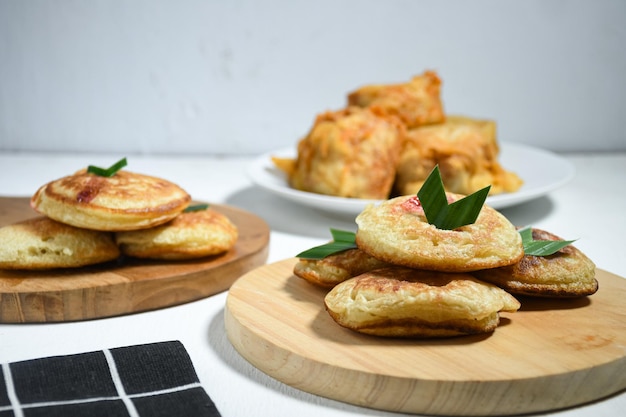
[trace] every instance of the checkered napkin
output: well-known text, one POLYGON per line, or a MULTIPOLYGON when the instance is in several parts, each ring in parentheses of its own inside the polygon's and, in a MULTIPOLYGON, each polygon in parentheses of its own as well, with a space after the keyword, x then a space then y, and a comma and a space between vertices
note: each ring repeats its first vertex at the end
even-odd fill
POLYGON ((72 355, 52 357, 2 364, 0 378, 0 417, 56 417, 141 417, 176 416, 219 417, 220 414, 209 396, 200 384, 192 363, 183 345, 178 340, 151 344, 117 348, 72 355))

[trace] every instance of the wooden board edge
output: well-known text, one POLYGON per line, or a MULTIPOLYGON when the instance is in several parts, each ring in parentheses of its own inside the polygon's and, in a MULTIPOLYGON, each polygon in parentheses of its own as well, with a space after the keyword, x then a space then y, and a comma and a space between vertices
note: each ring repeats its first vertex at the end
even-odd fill
POLYGON ((253 366, 269 376, 293 388, 318 396, 366 408, 401 413, 448 416, 509 416, 550 411, 555 411, 582 405, 609 397, 626 389, 626 357, 620 363, 610 362, 596 368, 579 370, 546 378, 532 378, 516 381, 515 392, 511 392, 510 381, 476 381, 459 382, 440 380, 409 380, 400 377, 386 376, 333 366, 319 361, 312 362, 258 335, 254 330, 243 325, 232 311, 227 297, 224 316, 225 326, 228 339, 237 352, 253 366), (258 352, 257 346, 265 346, 262 353, 258 352))
MULTIPOLYGON (((237 352, 252 365, 271 377, 294 388, 322 397, 372 409, 415 414, 463 416, 481 415, 488 416, 516 415, 565 409, 601 400, 626 390, 626 356, 589 368, 584 368, 547 376, 524 378, 515 381, 515 388, 513 392, 509 381, 462 381, 411 379, 389 375, 381 375, 355 369, 350 369, 307 358, 262 336, 259 330, 242 322, 249 314, 239 312, 241 305, 236 298, 236 290, 228 294, 225 307, 224 320, 228 339, 237 352)), ((277 262, 292 266, 294 259, 288 259, 277 262)), ((618 276, 609 272, 599 270, 610 278, 618 276)))
MULTIPOLYGON (((264 220, 255 214, 239 208, 216 204, 218 211, 245 217, 247 222, 254 218, 263 226, 259 236, 254 235, 255 245, 240 256, 210 270, 213 277, 208 277, 207 270, 192 271, 184 275, 162 278, 156 282, 152 280, 134 281, 125 276, 111 273, 111 283, 94 287, 80 286, 68 290, 57 289, 30 291, 0 291, 0 323, 10 324, 31 323, 51 323, 90 320, 139 313, 189 303, 225 291, 243 274, 266 263, 269 252, 270 228, 264 220), (152 297, 141 299, 142 289, 152 288, 152 297), (185 281, 192 282, 193 290, 184 287, 185 281), (216 272, 220 279, 215 279, 216 272), (22 307, 28 305, 27 309, 22 307)), ((0 197, 0 201, 9 201, 11 210, 14 205, 24 205, 28 198, 16 197, 0 197)), ((38 214, 29 212, 23 217, 28 218, 38 214)))
POLYGON ((149 298, 139 301, 134 299, 124 302, 124 295, 130 291, 128 283, 109 287, 81 288, 66 292, 54 291, 29 294, 20 294, 4 293, 0 294, 0 324, 48 323, 71 322, 99 319, 140 313, 190 303, 226 291, 242 275, 254 268, 262 265, 266 262, 269 250, 267 245, 258 251, 250 254, 244 260, 244 265, 233 270, 230 279, 210 282, 202 289, 194 292, 194 294, 181 297, 181 293, 190 291, 177 283, 181 280, 195 279, 198 283, 206 282, 200 273, 196 273, 197 277, 193 278, 185 277, 177 277, 157 282, 147 281, 135 284, 137 287, 160 286, 162 291, 149 298), (24 316, 21 306, 28 303, 31 314, 24 316), (107 303, 108 299, 117 299, 117 303, 107 303), (71 300, 82 300, 81 306, 71 300), (50 314, 55 310, 59 314, 50 314))

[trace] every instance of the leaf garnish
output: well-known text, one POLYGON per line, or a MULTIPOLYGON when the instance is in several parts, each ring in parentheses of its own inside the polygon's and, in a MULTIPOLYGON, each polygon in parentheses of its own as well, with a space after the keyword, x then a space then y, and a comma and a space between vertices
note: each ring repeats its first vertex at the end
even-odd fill
POLYGON ((89 173, 104 177, 111 177, 117 173, 121 169, 127 165, 127 161, 126 158, 122 158, 110 167, 106 169, 91 165, 88 166, 87 171, 89 173))
POLYGON ((189 212, 193 212, 200 211, 208 209, 209 205, 209 204, 204 203, 206 204, 199 204, 191 205, 184 209, 183 212, 185 213, 189 212))
POLYGON ((440 229, 447 230, 452 230, 475 222, 488 195, 491 186, 488 186, 450 204, 448 202, 438 164, 431 172, 426 180, 417 194, 428 223, 440 229))
POLYGON ((356 234, 353 232, 340 230, 331 228, 330 231, 333 238, 331 242, 308 249, 296 255, 296 257, 303 259, 317 260, 322 259, 332 254, 351 249, 357 248, 356 243, 356 234))
POLYGON ((531 227, 526 227, 519 230, 522 240, 525 255, 538 256, 548 256, 554 253, 576 241, 574 240, 561 240, 557 241, 547 240, 533 240, 531 227))

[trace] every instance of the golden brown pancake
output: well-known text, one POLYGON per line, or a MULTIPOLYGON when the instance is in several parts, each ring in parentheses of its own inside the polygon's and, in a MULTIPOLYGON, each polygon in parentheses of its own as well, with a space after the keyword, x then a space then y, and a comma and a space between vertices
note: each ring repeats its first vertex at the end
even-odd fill
POLYGON ((352 198, 375 199, 387 198, 393 184, 396 166, 402 141, 403 128, 396 120, 381 118, 372 111, 355 107, 334 112, 326 112, 318 116, 308 135, 299 142, 297 160, 292 163, 278 158, 274 160, 278 167, 287 172, 289 183, 294 189, 327 195, 352 198))
POLYGON ((389 266, 390 265, 372 257, 359 249, 349 249, 328 256, 322 259, 317 260, 305 259, 300 259, 294 267, 294 273, 295 275, 321 287, 331 288, 338 284, 350 278, 371 270, 389 266))
POLYGON ((220 254, 228 251, 234 247, 238 237, 238 229, 225 215, 208 207, 209 209, 182 213, 170 222, 153 228, 134 231, 120 232, 114 234, 123 254, 133 257, 168 260, 180 260, 197 258, 220 254))
MULTIPOLYGON (((598 290, 598 283, 595 277, 595 264, 583 253, 572 245, 568 245, 552 255, 546 256, 539 256, 525 255, 519 262, 509 266, 493 269, 477 271, 473 273, 478 278, 492 283, 514 294, 544 297, 576 297, 592 295, 598 290)), ((532 228, 533 240, 564 240, 557 236, 544 230, 532 228)))
POLYGON ((125 171, 119 171, 111 177, 103 177, 81 170, 76 173, 45 184, 35 193, 31 200, 31 206, 37 211, 57 221, 78 227, 106 231, 118 231, 144 229, 164 223, 174 218, 187 207, 191 199, 189 195, 177 185, 163 179, 125 171))
POLYGON ((328 312, 339 325, 366 334, 390 337, 442 337, 492 332, 499 325, 499 311, 516 311, 520 306, 519 302, 510 294, 494 285, 480 281, 468 274, 450 274, 399 267, 390 267, 369 272, 342 282, 329 291, 325 298, 325 305, 328 312))
MULTIPOLYGON (((523 255, 523 247, 521 238, 517 230, 505 217, 495 210, 485 205, 474 223, 452 230, 442 230, 427 222, 422 208, 416 196, 401 196, 383 202, 378 205, 370 205, 356 217, 357 226, 356 243, 359 248, 372 256, 389 263, 413 268, 449 272, 465 272, 514 264, 520 260, 523 255)), ((447 193, 449 203, 458 200, 464 196, 451 193, 447 193)))
POLYGON ((434 71, 427 71, 422 74, 414 77, 407 83, 368 85, 360 88, 348 95, 348 106, 368 107, 375 110, 385 116, 398 117, 406 127, 411 128, 428 124, 439 123, 445 121, 445 114, 440 96, 441 80, 434 71))
POLYGON ((118 257, 120 253, 111 233, 82 229, 57 222, 46 217, 38 217, 0 228, 0 269, 14 269, 35 270, 59 268, 74 268, 114 260, 118 257))
POLYGON ((459 116, 448 116, 444 123, 420 127, 407 132, 398 166, 394 188, 397 195, 416 194, 420 189, 434 167, 438 165, 446 191, 468 195, 490 185, 490 195, 517 191, 522 185, 522 181, 515 173, 505 170, 498 160, 499 148, 496 137, 496 125, 493 121, 476 119, 459 116))

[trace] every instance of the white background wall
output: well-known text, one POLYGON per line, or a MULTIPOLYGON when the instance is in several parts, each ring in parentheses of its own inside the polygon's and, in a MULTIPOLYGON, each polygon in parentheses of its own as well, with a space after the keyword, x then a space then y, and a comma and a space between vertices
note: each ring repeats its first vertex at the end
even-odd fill
POLYGON ((588 150, 626 150, 626 0, 436 1, 402 0, 214 0, 89 0, 0 0, 0 151, 94 151, 150 154, 255 153, 291 146, 309 129, 317 112, 343 107, 346 93, 366 83, 403 82, 426 69, 436 69, 443 80, 443 98, 447 112, 494 119, 499 123, 499 140, 524 143, 557 151, 588 150))

